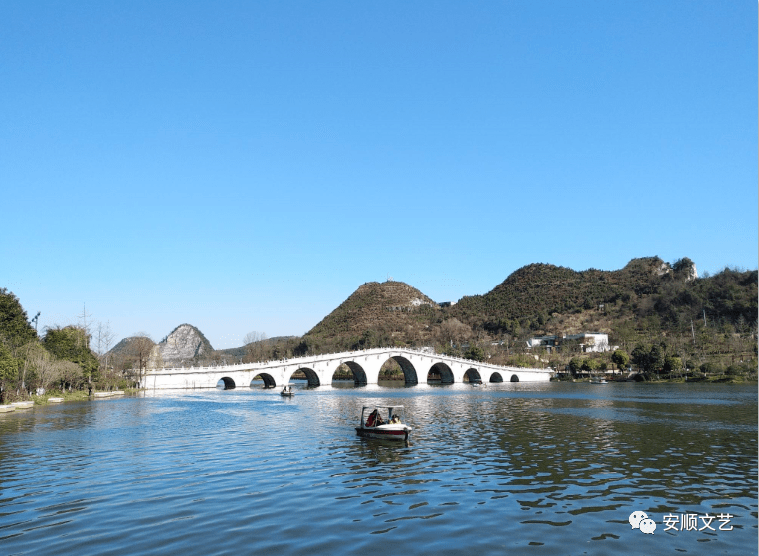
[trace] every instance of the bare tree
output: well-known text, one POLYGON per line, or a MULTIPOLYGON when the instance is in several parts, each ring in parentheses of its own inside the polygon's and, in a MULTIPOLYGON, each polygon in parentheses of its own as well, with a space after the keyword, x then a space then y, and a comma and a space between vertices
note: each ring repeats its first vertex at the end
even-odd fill
POLYGON ((147 368, 147 364, 152 351, 155 344, 150 335, 145 332, 139 332, 132 337, 129 346, 129 354, 133 359, 133 369, 135 364, 137 365, 138 377, 138 382, 140 387, 144 386, 143 381, 143 374, 147 368))
POLYGON ((27 388, 26 380, 27 372, 33 365, 32 363, 33 359, 33 353, 38 344, 37 342, 30 342, 20 347, 17 351, 17 357, 20 356, 22 363, 21 390, 26 392, 27 388))
POLYGON ((95 352, 100 356, 105 355, 110 349, 115 338, 115 334, 110 327, 110 322, 103 323, 99 321, 96 327, 94 336, 95 352))
POLYGON ((99 321, 95 329, 94 338, 94 347, 98 358, 100 370, 100 377, 110 383, 111 375, 109 371, 108 361, 110 348, 115 338, 115 334, 110 327, 110 322, 103 323, 99 321))
POLYGON ((68 383, 70 391, 72 385, 76 386, 82 379, 80 367, 71 361, 59 360, 56 363, 58 378, 63 383, 68 383))
POLYGON ((250 362, 256 361, 260 361, 267 348, 268 343, 266 334, 262 332, 252 331, 245 335, 244 340, 244 344, 246 355, 250 362))
POLYGON ((41 346, 37 344, 35 348, 30 351, 29 355, 30 361, 30 365, 36 372, 37 383, 39 387, 46 389, 53 383, 60 379, 63 369, 61 363, 53 357, 41 346))
POLYGON ((445 321, 440 325, 439 332, 439 336, 443 343, 453 346, 454 344, 458 345, 471 337, 472 333, 471 327, 466 325, 455 318, 452 318, 445 321))

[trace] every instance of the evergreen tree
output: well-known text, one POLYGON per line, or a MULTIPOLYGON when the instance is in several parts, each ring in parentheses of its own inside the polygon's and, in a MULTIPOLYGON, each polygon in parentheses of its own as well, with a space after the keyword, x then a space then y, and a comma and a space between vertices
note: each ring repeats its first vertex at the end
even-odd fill
POLYGON ((8 348, 4 344, 0 342, 0 402, 4 401, 4 394, 11 385, 15 385, 18 379, 18 372, 21 361, 15 358, 8 348))
POLYGON ((619 370, 624 370, 627 368, 630 358, 628 354, 624 350, 618 349, 613 352, 611 358, 612 362, 617 366, 619 370))
POLYGON ((97 359, 90 349, 89 344, 90 339, 85 330, 74 326, 69 326, 64 328, 54 328, 48 329, 43 340, 44 347, 53 355, 59 359, 72 362, 78 365, 82 372, 82 378, 96 380, 99 366, 97 359))
POLYGON ((0 341, 5 342, 8 347, 12 350, 38 338, 35 329, 29 324, 27 314, 16 296, 5 288, 0 288, 0 341))

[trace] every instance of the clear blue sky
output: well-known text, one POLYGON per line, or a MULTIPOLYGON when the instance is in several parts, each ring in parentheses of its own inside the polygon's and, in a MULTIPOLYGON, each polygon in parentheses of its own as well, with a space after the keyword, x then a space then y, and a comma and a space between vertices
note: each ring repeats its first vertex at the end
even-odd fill
POLYGON ((18 1, 0 5, 0 238, 0 285, 16 293, 30 317, 41 310, 40 326, 75 323, 84 305, 94 321, 109 321, 118 339, 146 330, 157 341, 182 322, 197 325, 216 348, 236 347, 249 330, 274 335, 302 335, 364 283, 392 278, 411 284, 439 302, 487 292, 521 266, 539 261, 576 269, 621 269, 631 258, 657 255, 671 263, 685 255, 710 274, 728 266, 757 269, 757 2, 621 1, 356 2, 18 1))

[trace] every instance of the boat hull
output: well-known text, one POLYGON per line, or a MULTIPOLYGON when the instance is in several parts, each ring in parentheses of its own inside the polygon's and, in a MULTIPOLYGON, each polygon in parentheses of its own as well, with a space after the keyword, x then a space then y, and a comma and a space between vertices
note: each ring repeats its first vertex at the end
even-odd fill
POLYGON ((357 435, 366 438, 397 440, 403 441, 408 439, 411 428, 385 429, 360 427, 356 427, 357 435))

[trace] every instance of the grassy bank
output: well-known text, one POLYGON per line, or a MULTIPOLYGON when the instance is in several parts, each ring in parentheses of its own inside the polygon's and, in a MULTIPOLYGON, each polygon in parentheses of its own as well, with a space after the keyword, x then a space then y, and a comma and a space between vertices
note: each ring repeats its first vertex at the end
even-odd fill
MULTIPOLYGON (((95 399, 89 395, 87 390, 75 390, 70 392, 66 391, 62 392, 58 391, 48 391, 42 396, 32 395, 31 398, 35 403, 35 405, 46 405, 50 403, 48 398, 63 398, 64 402, 81 401, 85 401, 95 399)), ((124 395, 133 395, 139 391, 135 389, 123 389, 124 395)))

